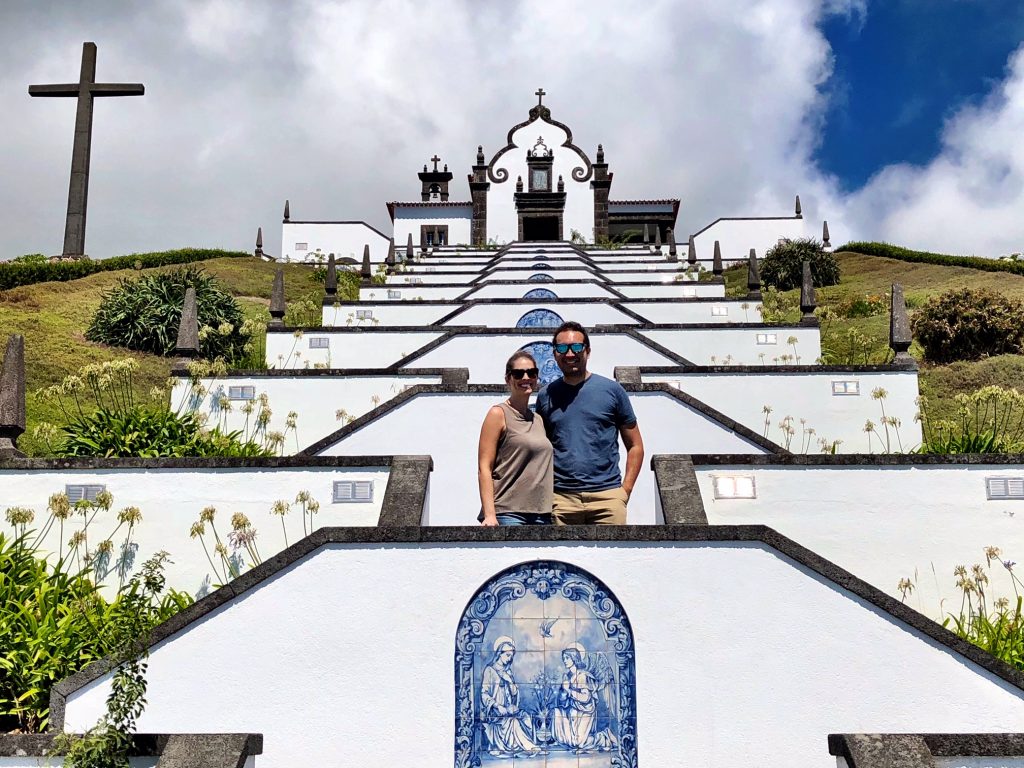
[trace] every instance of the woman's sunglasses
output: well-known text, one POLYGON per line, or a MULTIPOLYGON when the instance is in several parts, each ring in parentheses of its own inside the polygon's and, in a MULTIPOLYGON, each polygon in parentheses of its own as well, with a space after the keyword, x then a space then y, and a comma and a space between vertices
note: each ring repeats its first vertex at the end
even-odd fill
POLYGON ((511 369, 509 374, 513 379, 519 380, 525 377, 532 378, 537 378, 540 369, 534 367, 526 369, 511 369))

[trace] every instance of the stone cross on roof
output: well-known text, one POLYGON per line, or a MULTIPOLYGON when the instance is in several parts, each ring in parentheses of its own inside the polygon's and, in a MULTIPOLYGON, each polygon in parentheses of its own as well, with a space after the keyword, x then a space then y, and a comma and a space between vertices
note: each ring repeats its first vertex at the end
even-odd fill
POLYGON ((435 154, 435 155, 429 159, 433 162, 433 171, 436 172, 438 171, 438 164, 441 158, 435 154))
POLYGON ((30 96, 51 97, 75 97, 78 101, 77 106, 69 193, 63 251, 64 256, 84 256, 87 199, 93 116, 93 98, 99 97, 144 95, 144 86, 140 84, 95 83, 97 46, 87 41, 84 45, 79 83, 29 85, 30 96))
POLYGON ((535 93, 538 97, 538 106, 542 106, 542 99, 544 95, 547 95, 543 88, 539 88, 535 93))

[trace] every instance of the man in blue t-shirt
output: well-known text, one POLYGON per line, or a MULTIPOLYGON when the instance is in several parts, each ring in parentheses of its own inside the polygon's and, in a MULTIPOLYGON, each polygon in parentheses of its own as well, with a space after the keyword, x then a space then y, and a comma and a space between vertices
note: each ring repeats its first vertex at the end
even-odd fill
POLYGON ((586 371, 591 349, 588 334, 580 324, 572 321, 561 324, 552 337, 554 358, 564 377, 548 384, 538 395, 536 411, 543 419, 554 450, 554 496, 553 519, 559 525, 598 524, 625 524, 627 503, 643 462, 644 448, 636 418, 626 392, 616 381, 586 371), (619 471, 619 440, 620 436, 627 452, 624 478, 619 471))

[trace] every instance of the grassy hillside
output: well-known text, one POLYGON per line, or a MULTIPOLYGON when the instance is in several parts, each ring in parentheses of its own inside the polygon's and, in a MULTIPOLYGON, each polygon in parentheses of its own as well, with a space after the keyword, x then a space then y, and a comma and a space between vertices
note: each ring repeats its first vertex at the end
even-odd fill
MULTIPOLYGON (((0 292, 0 344, 5 344, 8 333, 25 334, 28 389, 28 431, 19 444, 31 455, 43 452, 31 435, 32 428, 41 421, 52 421, 57 416, 33 392, 55 383, 84 364, 130 355, 138 360, 141 368, 135 385, 140 395, 165 382, 173 360, 104 346, 86 341, 83 336, 103 293, 122 278, 135 276, 132 270, 100 273, 69 282, 36 284, 0 292)), ((818 290, 818 301, 823 307, 840 308, 857 299, 887 296, 892 281, 903 283, 909 307, 918 307, 931 296, 965 285, 989 288, 1024 299, 1024 276, 956 267, 916 263, 846 252, 836 254, 843 274, 840 285, 818 290)), ((922 363, 920 379, 922 393, 928 396, 934 418, 949 417, 954 411, 954 396, 992 383, 1015 388, 1024 380, 1024 356, 1007 355, 972 363, 933 366, 922 363)), ((275 265, 253 259, 225 258, 201 262, 203 269, 220 279, 239 301, 248 316, 269 319, 267 310, 275 265)), ((857 351, 869 362, 882 362, 887 355, 888 312, 865 317, 837 317, 823 324, 823 346, 846 344, 851 332, 858 333, 857 351)), ((312 281, 309 268, 285 264, 287 298, 291 307, 304 298, 318 303, 322 288, 312 281)), ((726 271, 729 295, 743 295, 746 291, 746 266, 726 271)), ((782 294, 793 306, 786 318, 793 321, 799 318, 797 290, 782 294)), ((920 359, 920 351, 916 345, 910 351, 920 359)))
MULTIPOLYGON (((5 348, 7 336, 12 333, 23 334, 26 342, 27 430, 18 445, 29 455, 38 455, 44 451, 31 436, 33 427, 43 421, 59 420, 53 407, 34 394, 36 390, 60 382, 64 376, 84 365, 126 356, 135 357, 140 366, 135 389, 142 396, 154 386, 161 386, 167 379, 173 359, 113 348, 87 341, 84 335, 103 294, 123 278, 137 275, 133 270, 99 273, 67 282, 49 282, 0 291, 0 349, 5 348)), ((269 319, 269 300, 276 264, 255 259, 221 258, 198 263, 205 271, 221 280, 238 300, 247 316, 269 319)), ((293 303, 311 296, 318 301, 323 292, 311 278, 311 269, 296 265, 284 265, 287 301, 293 303)), ((172 270, 177 267, 162 267, 147 272, 172 270)))

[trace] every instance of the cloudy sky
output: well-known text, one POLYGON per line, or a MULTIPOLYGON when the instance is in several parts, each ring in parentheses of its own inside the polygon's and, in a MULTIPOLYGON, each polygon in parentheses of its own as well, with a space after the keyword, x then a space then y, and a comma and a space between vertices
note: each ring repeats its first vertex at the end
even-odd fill
POLYGON ((693 232, 718 216, 787 215, 798 192, 809 220, 828 219, 834 240, 882 239, 916 248, 995 255, 1024 250, 1024 5, 1020 0, 570 0, 292 0, 150 0, 146 2, 2 0, 0 15, 0 258, 61 249, 74 118, 73 99, 30 99, 27 84, 76 81, 83 40, 97 42, 100 82, 144 82, 146 96, 97 101, 86 251, 95 257, 190 245, 252 249, 256 226, 264 226, 267 251, 278 253, 282 202, 290 197, 293 218, 362 220, 388 227, 385 201, 418 199, 417 169, 436 151, 456 174, 455 196, 469 199, 464 180, 480 143, 492 154, 545 88, 553 116, 572 127, 576 143, 590 153, 602 142, 615 177, 612 198, 681 197, 679 232, 693 232))

